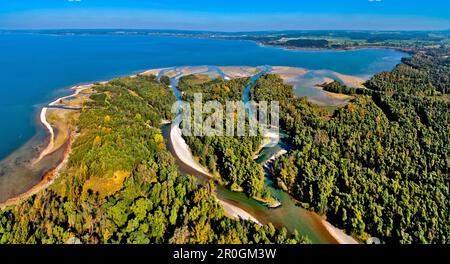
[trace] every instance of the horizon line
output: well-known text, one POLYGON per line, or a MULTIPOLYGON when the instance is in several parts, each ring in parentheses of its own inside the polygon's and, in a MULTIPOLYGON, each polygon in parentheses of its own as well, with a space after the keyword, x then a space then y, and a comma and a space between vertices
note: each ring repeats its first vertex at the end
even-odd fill
POLYGON ((441 32, 450 31, 450 28, 444 29, 285 29, 263 30, 255 30, 235 31, 215 30, 193 29, 180 29, 172 28, 168 29, 154 28, 105 28, 101 27, 97 28, 84 28, 68 27, 66 28, 0 28, 0 31, 30 31, 49 30, 47 31, 56 30, 125 30, 148 31, 176 31, 193 32, 216 33, 245 33, 268 32, 284 32, 307 31, 338 31, 359 32, 363 31, 368 32, 427 32, 441 32))

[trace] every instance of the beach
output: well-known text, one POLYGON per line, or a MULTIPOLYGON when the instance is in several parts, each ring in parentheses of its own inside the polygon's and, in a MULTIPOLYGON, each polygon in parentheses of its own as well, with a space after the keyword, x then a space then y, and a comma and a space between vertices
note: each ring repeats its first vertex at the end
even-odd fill
POLYGON ((359 242, 352 237, 346 234, 340 229, 337 228, 332 225, 327 221, 326 220, 322 220, 322 223, 330 234, 336 239, 339 244, 360 244, 359 242))
POLYGON ((262 224, 254 217, 245 211, 240 208, 233 205, 225 201, 221 200, 219 200, 219 201, 223 207, 225 212, 225 215, 231 218, 240 219, 251 221, 260 225, 262 224))

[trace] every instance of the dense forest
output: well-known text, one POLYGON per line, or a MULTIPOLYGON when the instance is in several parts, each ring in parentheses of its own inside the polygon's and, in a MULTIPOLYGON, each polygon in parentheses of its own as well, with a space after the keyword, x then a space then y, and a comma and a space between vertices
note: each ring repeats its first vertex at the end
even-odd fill
POLYGON ((194 93, 201 93, 202 95, 203 102, 207 101, 216 100, 225 105, 226 101, 241 101, 243 92, 245 87, 249 82, 249 78, 237 78, 226 81, 220 77, 212 78, 206 75, 187 75, 180 78, 177 88, 181 91, 183 91, 183 100, 191 103, 194 99, 194 93))
POLYGON ((250 96, 252 100, 256 102, 265 101, 283 101, 289 98, 293 98, 294 94, 292 85, 288 85, 283 83, 283 79, 279 76, 274 74, 265 74, 258 79, 253 86, 250 91, 250 96))
POLYGON ((382 73, 377 75, 366 83, 367 87, 373 90, 380 91, 387 93, 405 93, 410 95, 427 96, 436 96, 450 93, 450 60, 447 53, 430 55, 426 53, 420 53, 410 58, 404 58, 401 63, 392 71, 382 73))
POLYGON ((236 221, 224 216, 224 211, 214 195, 214 185, 210 183, 200 186, 193 177, 180 174, 172 156, 167 150, 159 127, 162 120, 173 118, 169 108, 176 99, 166 84, 157 82, 155 76, 138 76, 134 78, 119 78, 107 83, 94 86, 96 93, 91 95, 91 100, 81 112, 76 139, 72 145, 72 153, 65 168, 52 186, 17 205, 9 207, 0 212, 0 243, 297 243, 306 241, 297 234, 288 234, 286 229, 276 230, 271 224, 262 226, 248 221, 236 221))
MULTIPOLYGON (((289 135, 294 150, 276 161, 273 167, 273 174, 279 186, 293 194, 303 206, 326 216, 331 223, 364 241, 370 236, 375 236, 388 243, 450 243, 450 136, 450 107, 448 79, 450 75, 449 61, 441 54, 437 56, 434 52, 420 53, 404 61, 392 71, 378 74, 367 82, 367 87, 375 91, 370 96, 360 95, 344 107, 339 108, 331 113, 307 102, 305 98, 288 98, 282 104, 282 126, 289 135)), ((336 82, 331 86, 337 92, 347 92, 336 82)))
POLYGON ((289 40, 284 43, 284 45, 288 46, 292 46, 302 48, 329 48, 329 41, 322 39, 314 40, 316 39, 292 39, 294 40, 289 40))

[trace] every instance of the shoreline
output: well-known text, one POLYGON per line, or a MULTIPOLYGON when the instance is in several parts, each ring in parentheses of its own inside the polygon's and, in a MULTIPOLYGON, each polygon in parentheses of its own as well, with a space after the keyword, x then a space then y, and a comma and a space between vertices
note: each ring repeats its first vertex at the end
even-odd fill
POLYGON ((214 179, 214 177, 195 161, 193 156, 190 151, 188 146, 182 137, 182 132, 179 126, 181 120, 181 116, 177 116, 171 124, 169 135, 170 140, 174 151, 178 158, 185 164, 194 170, 204 175, 210 179, 214 179))
POLYGON ((47 146, 42 150, 37 159, 33 160, 31 163, 32 167, 33 166, 40 161, 44 157, 49 154, 50 154, 50 152, 54 147, 54 142, 55 134, 53 129, 50 123, 48 122, 46 117, 47 113, 48 107, 43 107, 40 114, 40 121, 44 126, 47 130, 47 131, 50 135, 50 140, 47 146))
POLYGON ((57 104, 58 102, 67 98, 73 97, 78 95, 84 90, 91 88, 94 84, 92 83, 92 84, 81 85, 70 87, 72 88, 69 89, 74 90, 74 93, 69 95, 58 98, 50 103, 46 106, 42 108, 40 115, 40 121, 44 126, 47 130, 47 131, 50 135, 50 140, 48 145, 44 148, 36 159, 31 162, 32 167, 33 166, 40 161, 46 156, 50 154, 54 151, 54 145, 55 133, 53 128, 47 119, 47 112, 49 108, 49 106, 53 106, 57 104))
POLYGON ((23 201, 36 194, 52 185, 54 181, 59 175, 60 171, 66 164, 70 155, 71 151, 71 144, 73 140, 76 136, 72 134, 71 135, 68 140, 65 144, 66 149, 64 153, 62 161, 54 168, 47 172, 38 183, 25 192, 14 197, 12 197, 0 203, 0 211, 6 208, 17 204, 23 201))
POLYGON ((415 51, 409 48, 404 48, 392 46, 378 46, 374 45, 360 46, 340 47, 334 48, 323 48, 305 47, 287 46, 279 45, 275 44, 265 43, 261 41, 253 39, 237 38, 233 38, 220 36, 216 37, 206 36, 184 35, 161 34, 157 34, 157 33, 152 36, 168 36, 173 37, 180 38, 207 39, 211 39, 215 40, 219 39, 221 40, 236 41, 244 41, 256 43, 258 46, 265 47, 271 47, 280 48, 288 50, 292 50, 315 51, 350 51, 354 50, 375 49, 386 49, 393 50, 406 53, 410 55, 415 54, 415 51))
POLYGON ((411 55, 415 53, 413 50, 399 47, 389 46, 354 46, 350 47, 330 48, 319 48, 307 47, 287 46, 279 45, 275 44, 265 43, 259 41, 253 40, 249 40, 257 43, 263 47, 273 47, 280 48, 288 50, 311 51, 351 51, 369 49, 384 49, 393 50, 405 53, 411 55))
POLYGON ((217 197, 218 200, 221 204, 224 210, 226 216, 230 217, 231 218, 239 218, 245 220, 251 221, 257 224, 262 225, 257 219, 247 212, 242 209, 227 202, 218 198, 217 197))
MULTIPOLYGON (((71 144, 76 136, 73 131, 69 136, 62 160, 57 166, 46 173, 38 183, 25 192, 0 203, 0 211, 10 206, 14 205, 23 201, 52 185, 59 174, 60 170, 66 165, 71 152, 71 144)), ((214 179, 214 177, 195 161, 186 144, 181 136, 181 130, 179 127, 180 120, 175 119, 171 125, 169 133, 169 139, 174 149, 175 153, 178 157, 185 165, 202 174, 210 179, 214 179), (186 150, 189 154, 185 156, 186 150), (187 149, 182 146, 187 147, 187 149)), ((216 196, 216 199, 220 202, 224 209, 226 215, 235 218, 239 218, 251 221, 260 225, 262 223, 249 213, 244 210, 221 199, 216 196)), ((37 161, 33 161, 32 165, 40 161, 42 158, 51 153, 54 145, 54 131, 46 116, 48 107, 43 107, 40 114, 40 121, 47 130, 50 135, 50 141, 46 148, 40 153, 37 161)), ((329 234, 340 244, 353 243, 348 239, 353 239, 355 243, 359 243, 352 238, 347 238, 345 233, 341 230, 333 226, 319 215, 321 222, 329 234)), ((47 105, 48 106, 54 105, 61 100, 78 95, 83 90, 91 88, 96 83, 88 83, 90 84, 79 85, 71 87, 70 90, 75 90, 73 94, 58 98, 47 105)), ((142 74, 155 69, 151 69, 138 74, 142 74)), ((128 76, 132 78, 137 74, 128 76)), ((98 82, 99 83, 105 83, 108 81, 98 82)))
MULTIPOLYGON (((0 211, 7 207, 15 205, 25 200, 50 186, 59 174, 60 170, 64 167, 67 162, 71 152, 71 145, 76 135, 71 131, 67 140, 61 147, 65 147, 64 153, 61 162, 42 176, 41 180, 26 191, 8 199, 0 203, 0 211)), ((59 149, 53 149, 54 147, 55 132, 52 126, 47 119, 47 114, 48 106, 52 106, 61 100, 71 97, 76 96, 84 90, 91 88, 94 84, 90 84, 73 86, 69 89, 74 91, 72 94, 58 98, 42 108, 39 116, 39 120, 46 130, 50 138, 49 142, 45 148, 39 153, 38 157, 31 161, 29 165, 34 166, 46 156, 59 149)))
MULTIPOLYGON (((25 200, 50 186, 58 175, 60 171, 67 162, 69 156, 71 151, 71 144, 76 136, 73 132, 70 132, 67 141, 61 146, 67 145, 61 162, 44 174, 38 182, 25 191, 19 194, 9 198, 2 202, 0 202, 0 211, 7 207, 15 205, 25 200)), ((29 165, 34 167, 35 165, 45 157, 57 150, 53 149, 54 145, 55 133, 52 125, 48 122, 47 117, 48 106, 52 106, 58 103, 58 102, 67 98, 73 97, 78 95, 85 90, 92 88, 97 83, 104 84, 109 81, 98 81, 96 82, 74 85, 67 89, 70 91, 74 91, 71 94, 60 97, 47 104, 40 111, 38 120, 43 125, 50 137, 49 143, 47 145, 36 157, 30 161, 29 165)), ((129 75, 127 77, 135 77, 137 74, 129 75)), ((140 72, 139 74, 143 74, 146 72, 140 72)))

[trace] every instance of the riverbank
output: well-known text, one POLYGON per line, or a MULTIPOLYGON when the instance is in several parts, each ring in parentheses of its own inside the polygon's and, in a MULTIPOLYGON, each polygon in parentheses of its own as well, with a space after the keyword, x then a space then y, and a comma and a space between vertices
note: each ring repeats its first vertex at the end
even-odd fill
MULTIPOLYGON (((308 211, 309 216, 314 219, 317 225, 321 228, 325 229, 332 238, 339 244, 360 244, 357 240, 352 237, 348 235, 342 230, 335 227, 321 216, 316 213, 312 211, 308 211)), ((280 149, 279 151, 275 153, 266 160, 263 164, 266 171, 270 170, 272 162, 288 152, 284 149, 280 149)), ((292 197, 288 197, 296 204, 300 204, 300 202, 292 197)), ((288 193, 286 187, 282 188, 284 192, 288 193)), ((271 182, 274 179, 270 179, 271 182)))
POLYGON ((225 215, 228 217, 237 219, 241 219, 251 221, 260 225, 262 225, 258 220, 247 212, 238 207, 231 204, 225 201, 221 200, 219 200, 219 201, 224 209, 225 215))
POLYGON ((9 199, 1 203, 0 204, 0 211, 7 207, 12 206, 24 201, 30 197, 47 188, 53 184, 54 180, 58 177, 61 170, 66 164, 70 155, 71 151, 71 144, 76 136, 74 133, 67 143, 67 147, 64 153, 62 160, 58 165, 58 166, 47 173, 44 176, 37 184, 33 186, 27 191, 19 195, 9 199))
POLYGON ((350 236, 345 234, 342 230, 337 228, 332 225, 327 221, 323 219, 322 218, 322 223, 331 235, 336 239, 339 244, 359 244, 359 242, 357 240, 350 236))
POLYGON ((177 116, 174 121, 171 125, 170 134, 170 138, 173 149, 175 153, 183 163, 190 167, 196 171, 206 176, 211 179, 215 178, 211 174, 195 161, 193 156, 188 146, 185 141, 182 137, 182 132, 179 126, 181 121, 181 116, 177 116))
MULTIPOLYGON (((169 134, 169 138, 170 144, 177 159, 183 163, 188 167, 194 171, 202 175, 207 179, 214 179, 214 177, 199 164, 195 161, 190 151, 188 146, 182 136, 181 130, 179 126, 181 121, 181 117, 182 116, 178 115, 170 126, 169 134)), ((233 218, 238 219, 242 219, 249 220, 258 224, 262 224, 256 219, 257 218, 244 210, 225 201, 217 198, 223 207, 226 215, 233 218)))
MULTIPOLYGON (((343 232, 326 228, 323 218, 313 212, 310 212, 302 208, 296 207, 295 202, 291 201, 286 209, 282 204, 273 209, 268 208, 259 201, 252 201, 253 199, 229 191, 222 190, 217 196, 219 201, 223 206, 226 215, 231 217, 238 218, 247 219, 256 223, 273 223, 279 228, 285 227, 283 220, 289 215, 303 215, 306 219, 298 219, 294 217, 293 221, 300 221, 315 229, 316 235, 319 233, 322 235, 322 239, 326 239, 327 243, 350 243, 351 239, 343 232), (262 207, 267 209, 262 210, 250 205, 253 204, 260 208, 262 207), (234 207, 230 205, 232 201, 234 207), (280 214, 285 215, 283 218, 280 214)), ((182 163, 181 167, 187 167, 187 172, 198 177, 209 179, 213 179, 213 176, 204 169, 193 157, 186 143, 182 137, 179 125, 181 121, 181 116, 178 116, 174 121, 170 127, 169 136, 169 141, 174 155, 177 160, 182 163)), ((282 150, 268 158, 272 160, 287 152, 286 150, 282 150)), ((298 225, 292 223, 294 227, 291 225, 289 230, 293 231, 293 229, 302 230, 303 227, 297 228, 298 225)), ((223 186, 218 186, 218 189, 223 189, 223 186)), ((289 196, 287 193, 283 196, 289 196)))

